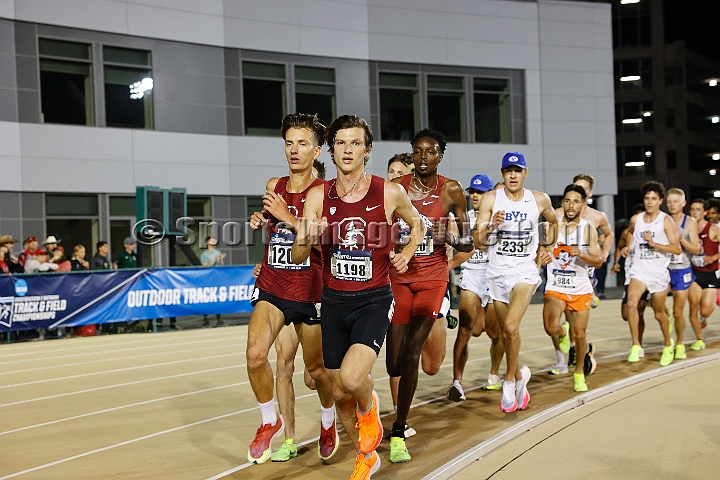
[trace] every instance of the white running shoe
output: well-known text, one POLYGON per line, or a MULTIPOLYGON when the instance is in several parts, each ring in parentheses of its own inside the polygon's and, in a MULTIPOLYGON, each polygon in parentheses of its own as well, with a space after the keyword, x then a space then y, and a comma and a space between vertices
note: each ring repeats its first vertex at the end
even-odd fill
POLYGON ((484 390, 500 390, 502 387, 502 383, 500 378, 498 375, 490 374, 489 373, 487 383, 481 388, 484 390))
POLYGON ((518 406, 516 398, 516 382, 513 380, 509 381, 505 380, 503 383, 502 389, 503 393, 501 399, 500 406, 500 410, 504 412, 508 413, 516 411, 518 406))
POLYGON ((559 363, 552 366, 551 367, 548 372, 549 375, 554 375, 567 374, 569 371, 568 364, 559 364, 559 363))
POLYGON ((466 400, 465 394, 461 384, 458 380, 454 380, 449 389, 447 396, 449 400, 457 402, 466 400))
POLYGON ((644 358, 645 357, 645 353, 643 348, 640 348, 639 354, 637 355, 641 358, 644 358))

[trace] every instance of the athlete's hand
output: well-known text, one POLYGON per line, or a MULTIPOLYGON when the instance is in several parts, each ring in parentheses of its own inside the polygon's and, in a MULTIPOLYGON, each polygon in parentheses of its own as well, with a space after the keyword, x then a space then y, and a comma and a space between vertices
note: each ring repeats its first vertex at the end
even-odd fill
POLYGON ((607 253, 603 253, 601 250, 600 254, 600 258, 603 264, 604 263, 607 261, 607 260, 609 256, 609 252, 607 253))
POLYGON ((259 276, 262 264, 255 264, 255 266, 253 272, 253 277, 257 279, 259 276))
POLYGON ((254 212, 250 219, 250 227, 256 230, 263 228, 267 224, 267 220, 262 212, 254 212))
POLYGON ((495 212, 494 216, 493 214, 491 225, 495 227, 503 223, 505 218, 505 213, 504 209, 499 211, 495 212))
POLYGON ((321 236, 324 231, 328 226, 327 217, 323 217, 319 219, 315 218, 309 225, 309 241, 311 245, 317 244, 321 236))
POLYGON ((287 204, 282 196, 274 192, 267 191, 263 197, 264 210, 272 215, 279 220, 285 222, 292 223, 295 217, 289 212, 287 204))
POLYGON ((406 272, 408 268, 408 261, 406 257, 401 253, 395 253, 394 251, 390 251, 389 254, 391 263, 396 270, 401 274, 406 272))
POLYGON ((615 274, 619 273, 620 269, 620 265, 617 263, 613 265, 611 269, 611 273, 615 274))
POLYGON ((628 247, 624 247, 620 252, 621 256, 625 257, 626 259, 630 254, 630 248, 628 247))
POLYGON ((552 260, 552 258, 551 254, 547 251, 541 250, 542 251, 538 251, 538 266, 541 267, 550 264, 552 260))
POLYGON ((649 231, 644 231, 642 237, 645 242, 651 247, 653 246, 653 240, 652 233, 649 231))

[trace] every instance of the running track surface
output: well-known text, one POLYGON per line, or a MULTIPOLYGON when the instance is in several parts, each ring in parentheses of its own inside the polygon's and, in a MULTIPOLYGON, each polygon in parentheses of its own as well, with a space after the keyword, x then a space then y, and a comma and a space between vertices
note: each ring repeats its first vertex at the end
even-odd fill
MULTIPOLYGON (((0 346, 0 478, 143 478, 202 479, 349 478, 355 458, 348 439, 341 432, 341 449, 326 465, 316 455, 315 442, 318 434, 320 410, 316 394, 303 385, 301 356, 296 360, 296 441, 302 445, 298 457, 286 463, 247 464, 246 452, 261 419, 248 379, 245 362, 247 326, 150 334, 133 334, 78 338, 0 346)), ((489 370, 488 337, 473 338, 464 383, 468 400, 459 404, 443 398, 452 378, 452 347, 456 331, 448 331, 447 355, 440 373, 431 378, 422 373, 409 422, 419 433, 406 441, 413 461, 396 466, 387 461, 388 443, 384 441, 378 450, 384 464, 374 478, 419 478, 437 469, 454 457, 523 420, 575 396, 571 375, 552 377, 544 372, 556 360, 552 346, 542 327, 541 305, 530 305, 521 327, 521 360, 534 372, 528 388, 532 396, 528 410, 507 415, 498 411, 499 393, 479 390, 489 370)), ((619 316, 620 300, 604 300, 591 314, 588 336, 597 351, 598 371, 587 379, 590 389, 657 368, 662 341, 657 322, 646 311, 645 360, 633 365, 624 362, 630 345, 628 328, 619 316)), ((392 425, 391 404, 382 350, 373 370, 386 429, 392 425)), ((709 348, 699 353, 688 351, 688 358, 720 352, 720 316, 716 311, 704 333, 709 348)), ((522 454, 522 436, 502 449, 522 454)), ((568 458, 571 442, 558 450, 558 462, 568 458)), ((690 329, 686 328, 686 345, 695 340, 690 329)))

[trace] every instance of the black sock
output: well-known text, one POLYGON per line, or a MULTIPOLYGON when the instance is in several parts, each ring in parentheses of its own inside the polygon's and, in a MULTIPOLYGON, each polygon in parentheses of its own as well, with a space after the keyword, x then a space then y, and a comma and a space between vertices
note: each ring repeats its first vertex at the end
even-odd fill
POLYGON ((405 426, 403 423, 402 425, 395 422, 394 421, 392 430, 391 437, 395 437, 405 439, 405 426))

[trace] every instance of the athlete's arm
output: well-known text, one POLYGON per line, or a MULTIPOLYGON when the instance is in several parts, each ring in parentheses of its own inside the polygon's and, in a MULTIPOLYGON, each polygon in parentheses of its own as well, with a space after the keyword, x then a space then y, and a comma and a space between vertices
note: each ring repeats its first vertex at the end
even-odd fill
POLYGON ((558 222, 556 213, 552 206, 552 202, 546 193, 533 191, 539 212, 545 217, 546 221, 543 226, 544 238, 539 239, 536 260, 538 267, 549 264, 552 260, 551 251, 557 240, 558 222))
MULTIPOLYGON (((720 228, 716 225, 711 225, 709 233, 709 239, 714 242, 720 243, 720 228)), ((707 266, 720 258, 720 249, 717 254, 713 255, 707 255, 703 257, 707 266)))
POLYGON ((678 239, 677 230, 674 222, 671 217, 665 215, 664 222, 664 231, 670 243, 667 245, 656 244, 651 237, 646 240, 649 246, 654 249, 663 253, 678 254, 682 252, 678 239))
POLYGON ((390 257, 392 265, 396 268, 399 273, 404 273, 407 269, 407 264, 412 258, 419 245, 423 242, 425 234, 425 226, 419 214, 411 202, 404 188, 400 185, 386 181, 384 185, 384 204, 387 222, 391 224, 393 216, 397 216, 405 221, 410 227, 409 242, 402 247, 401 251, 397 254, 391 250, 390 257))
POLYGON ((604 237, 601 253, 602 262, 604 263, 607 259, 613 244, 614 234, 611 228, 606 213, 595 210, 596 214, 597 226, 601 231, 603 233, 604 237))
MULTIPOLYGON (((267 224, 267 220, 265 212, 267 211, 265 205, 263 210, 259 212, 255 212, 251 215, 250 220, 251 229, 252 228, 256 230, 262 228, 267 224)), ((267 182, 266 187, 266 194, 270 192, 274 192, 275 187, 279 179, 280 178, 274 177, 267 182)))
POLYGON ((688 238, 686 239, 681 235, 679 236, 679 240, 682 247, 690 253, 695 255, 699 255, 701 251, 701 248, 699 239, 697 223, 695 219, 689 216, 687 218, 685 230, 688 238))
POLYGON ((449 259, 448 264, 448 270, 452 270, 458 267, 463 263, 470 259, 474 252, 474 250, 470 252, 455 252, 452 258, 449 259))
POLYGON ((619 237, 614 254, 614 263, 611 270, 611 273, 618 273, 620 270, 619 260, 621 257, 621 251, 625 246, 626 242, 626 238, 625 236, 628 229, 624 229, 619 237))
POLYGON ((492 242, 489 238, 490 234, 502 223, 504 215, 502 211, 496 212, 493 216, 493 211, 496 195, 494 190, 482 195, 481 201, 476 214, 476 219, 475 228, 473 231, 473 237, 476 248, 486 249, 492 242))
POLYGON ((622 233, 625 237, 624 244, 621 254, 624 257, 628 257, 630 253, 631 249, 633 245, 633 239, 635 223, 637 217, 637 213, 636 215, 632 216, 628 228, 622 233))
POLYGON ((600 255, 601 251, 597 232, 594 227, 587 223, 585 227, 585 232, 583 232, 583 239, 587 247, 588 253, 583 253, 577 245, 571 245, 571 254, 576 256, 582 260, 586 264, 591 267, 599 268, 604 263, 600 255))
POLYGON ((467 215, 467 208, 465 196, 461 186, 457 181, 451 180, 447 180, 443 188, 446 195, 442 200, 445 204, 446 197, 452 202, 448 211, 453 213, 455 221, 459 234, 457 235, 448 231, 445 232, 445 241, 459 252, 472 252, 474 249, 473 239, 469 231, 469 221, 467 215))
POLYGON ((302 263, 309 257, 312 247, 319 242, 320 237, 322 233, 327 226, 327 218, 322 216, 324 189, 324 185, 317 185, 308 191, 302 218, 299 222, 297 233, 291 252, 291 259, 293 263, 298 264, 302 263))

